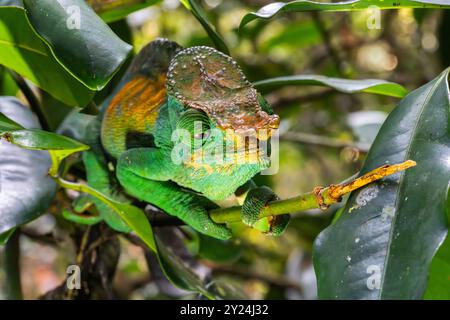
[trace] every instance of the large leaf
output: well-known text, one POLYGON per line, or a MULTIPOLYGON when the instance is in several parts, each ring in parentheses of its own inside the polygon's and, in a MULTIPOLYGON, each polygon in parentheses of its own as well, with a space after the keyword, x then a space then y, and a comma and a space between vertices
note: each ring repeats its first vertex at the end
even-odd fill
POLYGON ((441 299, 446 300, 450 300, 450 237, 448 237, 441 246, 433 259, 430 269, 430 273, 428 281, 428 285, 424 297, 425 299, 436 300, 441 299))
POLYGON ((109 81, 125 60, 131 50, 131 46, 122 41, 96 14, 83 0, 23 0, 29 20, 38 34, 46 41, 56 58, 70 73, 92 90, 101 90, 109 81))
POLYGON ((101 90, 118 70, 131 50, 131 46, 119 39, 83 0, 61 0, 56 2, 52 0, 25 0, 21 2, 0 0, 0 63, 16 71, 58 99, 69 105, 76 106, 85 106, 93 97, 93 90, 101 90))
MULTIPOLYGON (((434 300, 442 299, 443 300, 450 300, 450 234, 448 234, 445 240, 438 250, 431 263, 429 276, 428 280, 428 284, 424 296, 425 299, 434 300)), ((450 197, 446 200, 448 200, 447 213, 448 221, 450 221, 450 197)))
POLYGON ((387 119, 380 130, 361 171, 361 175, 385 163, 398 163, 411 159, 417 162, 417 166, 400 174, 388 177, 351 194, 344 211, 334 224, 325 229, 316 239, 314 249, 314 264, 318 280, 318 294, 321 299, 421 299, 425 290, 431 261, 447 233, 448 228, 446 215, 447 193, 450 177, 450 146, 449 117, 450 103, 448 79, 449 68, 433 81, 414 91, 404 98, 387 119))
POLYGON ((24 10, 16 7, 0 7, 0 63, 14 70, 44 90, 48 92, 56 98, 72 106, 84 106, 93 98, 93 92, 86 87, 71 75, 59 64, 46 44, 34 32, 28 22, 24 10))
POLYGON ((255 87, 262 91, 267 92, 284 86, 293 85, 308 85, 327 86, 342 92, 348 93, 363 92, 398 97, 403 97, 407 94, 407 90, 402 86, 398 84, 382 80, 373 79, 353 80, 347 79, 333 78, 317 75, 296 75, 292 76, 279 77, 260 81, 254 83, 255 87))
POLYGON ((319 11, 347 11, 364 10, 372 6, 376 6, 381 9, 417 8, 450 8, 449 0, 403 0, 391 1, 369 0, 355 0, 331 3, 320 2, 304 0, 285 2, 277 2, 271 3, 263 7, 256 12, 252 12, 245 15, 242 19, 240 24, 240 28, 244 27, 248 23, 256 19, 271 19, 279 13, 286 12, 319 11))
MULTIPOLYGON (((0 141, 0 234, 6 236, 5 232, 9 230, 34 219, 44 212, 51 202, 55 194, 56 186, 54 182, 48 175, 48 171, 51 165, 50 157, 46 151, 26 150, 5 141, 0 141)), ((39 128, 39 124, 37 119, 30 110, 21 105, 17 99, 10 97, 0 97, 0 111, 16 122, 8 121, 5 126, 14 127, 15 122, 27 128, 39 128)), ((0 124, 5 124, 0 118, 0 124)))
POLYGON ((125 17, 129 14, 133 12, 144 8, 158 3, 163 0, 87 0, 87 2, 97 13, 105 22, 111 22, 119 20, 125 17))
POLYGON ((196 0, 181 0, 181 2, 194 16, 200 23, 203 27, 214 44, 217 49, 228 55, 229 55, 229 50, 227 46, 221 36, 217 33, 215 29, 209 22, 201 6, 197 2, 196 0))

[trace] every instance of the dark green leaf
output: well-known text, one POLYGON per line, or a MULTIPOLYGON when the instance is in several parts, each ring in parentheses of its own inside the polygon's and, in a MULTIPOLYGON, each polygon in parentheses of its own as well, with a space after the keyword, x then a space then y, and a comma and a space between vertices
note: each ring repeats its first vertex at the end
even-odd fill
POLYGON ((285 2, 273 2, 263 7, 256 12, 252 12, 245 15, 241 21, 240 28, 242 28, 247 24, 252 21, 259 18, 264 19, 270 19, 279 13, 286 12, 320 11, 347 11, 364 10, 372 6, 376 6, 381 9, 417 8, 450 8, 450 5, 447 0, 403 0, 391 1, 369 0, 355 0, 331 3, 323 3, 315 1, 301 0, 284 3, 285 2))
POLYGON ((306 85, 327 86, 345 93, 349 93, 364 92, 396 97, 403 97, 407 94, 407 90, 402 86, 398 84, 382 80, 373 79, 353 80, 347 79, 333 78, 317 75, 296 75, 292 76, 279 77, 260 81, 254 83, 256 88, 264 92, 269 92, 278 88, 290 85, 306 85))
POLYGON ((6 244, 9 239, 16 229, 14 228, 13 228, 9 230, 0 234, 0 245, 2 245, 6 244))
MULTIPOLYGON (((47 152, 35 150, 25 150, 5 141, 0 141, 0 201, 1 205, 0 210, 0 235, 20 225, 30 221, 36 218, 45 211, 53 199, 56 188, 54 181, 48 176, 48 171, 51 165, 51 161, 47 152)), ((40 127, 37 119, 30 110, 23 106, 17 99, 10 97, 0 97, 0 112, 5 114, 16 122, 21 126, 35 130, 40 127)), ((14 122, 6 120, 3 115, 0 118, 0 127, 10 127, 14 122)))
POLYGON ((424 297, 425 299, 434 300, 450 300, 450 237, 447 236, 446 240, 444 242, 441 246, 433 259, 431 264, 429 277, 428 281, 428 285, 424 297))
POLYGON ((181 0, 181 2, 187 9, 191 11, 194 16, 201 24, 214 44, 217 49, 228 55, 229 55, 229 50, 227 46, 222 38, 216 31, 214 27, 209 23, 205 13, 202 8, 197 2, 196 0, 181 0))
POLYGON ((89 88, 93 90, 101 90, 109 81, 125 60, 131 50, 131 46, 127 44, 114 34, 111 29, 107 26, 83 0, 68 0, 56 2, 52 0, 23 0, 29 20, 36 31, 46 42, 50 47, 55 57, 70 73, 89 88))
MULTIPOLYGON (((438 250, 431 263, 429 276, 428 279, 428 283, 424 297, 424 299, 435 300, 450 300, 450 234, 448 234, 445 240, 438 250)), ((447 216, 449 222, 450 220, 450 197, 447 198, 448 203, 447 208, 447 216)))
POLYGON ((50 49, 36 34, 32 29, 28 21, 24 10, 16 7, 0 7, 0 63, 15 71, 31 81, 38 86, 52 95, 56 98, 71 106, 84 106, 92 99, 93 93, 64 69, 58 62, 53 55, 50 49))
POLYGON ((314 264, 317 276, 319 297, 323 299, 419 299, 423 297, 427 283, 431 260, 448 232, 446 213, 447 203, 447 192, 450 179, 450 135, 448 130, 450 103, 448 79, 449 68, 434 80, 406 96, 387 119, 380 130, 361 171, 361 175, 386 163, 398 163, 411 159, 417 162, 417 166, 372 184, 351 194, 344 211, 337 221, 322 232, 315 241, 314 252, 314 264))
POLYGON ((150 6, 158 3, 163 0, 97 0, 87 0, 87 2, 97 13, 105 22, 111 22, 119 20, 125 17, 129 14, 136 11, 150 6))

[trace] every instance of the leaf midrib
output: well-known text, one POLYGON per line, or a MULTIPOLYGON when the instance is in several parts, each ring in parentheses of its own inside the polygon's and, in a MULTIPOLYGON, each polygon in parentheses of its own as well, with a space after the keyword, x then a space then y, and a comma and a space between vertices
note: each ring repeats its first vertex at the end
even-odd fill
POLYGON ((43 52, 28 46, 24 44, 13 42, 1 39, 0 40, 0 44, 5 44, 5 45, 19 48, 23 49, 32 53, 38 54, 47 57, 49 57, 47 53, 45 52, 43 52))

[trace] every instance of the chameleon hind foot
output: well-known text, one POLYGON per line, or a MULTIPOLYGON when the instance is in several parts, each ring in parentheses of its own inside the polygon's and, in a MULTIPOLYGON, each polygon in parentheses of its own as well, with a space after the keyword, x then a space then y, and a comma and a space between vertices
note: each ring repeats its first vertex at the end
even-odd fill
POLYGON ((259 218, 261 212, 269 201, 278 200, 278 196, 269 188, 265 186, 261 186, 249 190, 242 207, 242 221, 247 225, 269 235, 277 236, 281 235, 287 226, 290 218, 289 214, 259 218))

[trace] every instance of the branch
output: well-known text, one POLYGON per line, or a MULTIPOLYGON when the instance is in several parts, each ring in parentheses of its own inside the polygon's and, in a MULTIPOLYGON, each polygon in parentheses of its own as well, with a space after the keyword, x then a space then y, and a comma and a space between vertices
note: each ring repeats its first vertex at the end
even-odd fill
POLYGON ((307 94, 292 95, 284 97, 279 97, 274 94, 269 95, 267 98, 273 108, 276 109, 294 104, 301 104, 314 101, 323 99, 338 92, 335 89, 327 88, 319 91, 307 94))
MULTIPOLYGON (((290 199, 273 201, 268 203, 260 214, 260 218, 284 214, 292 212, 304 211, 309 209, 318 208, 325 210, 332 204, 340 202, 344 195, 382 178, 407 169, 416 165, 416 161, 408 160, 400 164, 390 165, 385 165, 374 170, 360 177, 338 185, 331 185, 325 188, 320 187, 316 187, 313 191, 290 199)), ((218 223, 236 222, 241 221, 241 205, 227 208, 211 210, 209 213, 212 220, 218 223)))
POLYGON ((361 143, 349 142, 343 140, 331 138, 323 136, 305 133, 295 132, 287 132, 280 136, 282 140, 294 142, 298 143, 314 145, 318 146, 334 148, 339 148, 337 149, 348 147, 356 149, 363 153, 367 153, 371 145, 361 143))
POLYGON ((18 74, 12 70, 8 70, 19 88, 25 97, 30 107, 35 114, 38 118, 43 130, 50 131, 50 127, 48 122, 41 108, 40 103, 38 99, 32 90, 23 78, 18 74))
POLYGON ((263 273, 253 270, 234 265, 229 266, 227 265, 221 265, 204 262, 205 265, 211 268, 214 273, 223 273, 228 274, 239 277, 245 279, 253 279, 261 281, 273 286, 278 287, 284 289, 288 288, 295 289, 301 293, 303 292, 301 285, 284 276, 277 275, 272 275, 263 273))
POLYGON ((5 263, 6 285, 6 297, 10 300, 19 300, 23 298, 21 286, 20 267, 20 246, 19 241, 20 235, 20 231, 16 229, 6 244, 5 249, 5 263))

